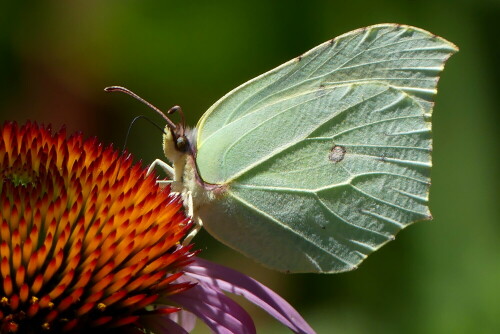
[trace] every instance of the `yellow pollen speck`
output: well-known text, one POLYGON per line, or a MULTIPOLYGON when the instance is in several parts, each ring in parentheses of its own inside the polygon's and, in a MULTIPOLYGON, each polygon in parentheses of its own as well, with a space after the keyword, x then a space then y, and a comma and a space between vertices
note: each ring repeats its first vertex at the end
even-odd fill
POLYGON ((97 305, 97 309, 100 311, 104 311, 106 309, 106 305, 104 303, 100 303, 97 305))
POLYGON ((37 303, 39 299, 37 297, 33 296, 32 297, 30 303, 33 304, 37 303))
POLYGON ((45 323, 41 325, 42 329, 46 330, 50 330, 50 324, 46 322, 47 323, 45 323))
POLYGON ((48 305, 48 306, 51 310, 54 306, 54 303, 53 302, 49 302, 48 305))
POLYGON ((9 302, 8 298, 4 297, 3 296, 0 300, 0 304, 4 306, 8 305, 9 303, 9 302))

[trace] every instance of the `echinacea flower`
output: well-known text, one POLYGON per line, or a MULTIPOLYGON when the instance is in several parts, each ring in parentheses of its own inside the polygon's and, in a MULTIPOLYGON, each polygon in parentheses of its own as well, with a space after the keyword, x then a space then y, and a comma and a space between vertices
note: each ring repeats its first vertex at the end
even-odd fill
POLYGON ((135 329, 140 322, 153 314, 176 311, 176 308, 146 309, 160 297, 180 292, 189 288, 191 284, 171 283, 183 274, 179 270, 189 261, 192 254, 189 247, 176 247, 189 227, 188 220, 183 214, 181 202, 156 186, 154 178, 145 176, 145 171, 138 165, 134 166, 130 157, 120 157, 116 151, 98 144, 95 140, 83 141, 81 134, 66 139, 65 130, 53 135, 48 129, 29 123, 20 128, 14 123, 6 123, 0 129, 0 196, 1 200, 0 253, 1 261, 0 332, 43 333, 106 331, 114 328, 135 329))
POLYGON ((199 317, 216 333, 255 333, 253 321, 239 305, 224 295, 223 290, 242 295, 263 308, 296 333, 313 333, 311 329, 292 307, 272 291, 252 279, 234 271, 195 257, 191 245, 183 246, 181 242, 191 227, 190 219, 185 216, 181 200, 167 188, 161 189, 139 164, 134 165, 130 156, 122 156, 110 147, 105 147, 94 140, 84 140, 80 133, 67 138, 64 129, 53 135, 50 129, 31 123, 18 127, 16 123, 5 123, 0 129, 0 333, 85 333, 89 332, 150 333, 187 333, 193 328, 195 317, 199 317))

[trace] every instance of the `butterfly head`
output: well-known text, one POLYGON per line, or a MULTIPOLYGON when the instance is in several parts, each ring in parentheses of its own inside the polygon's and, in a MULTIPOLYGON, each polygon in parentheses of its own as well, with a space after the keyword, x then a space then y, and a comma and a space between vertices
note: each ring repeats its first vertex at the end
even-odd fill
POLYGON ((165 156, 174 164, 181 158, 187 154, 193 154, 194 150, 193 141, 191 140, 193 136, 191 135, 194 131, 185 127, 183 123, 176 124, 174 129, 167 123, 164 130, 163 141, 163 148, 165 156))

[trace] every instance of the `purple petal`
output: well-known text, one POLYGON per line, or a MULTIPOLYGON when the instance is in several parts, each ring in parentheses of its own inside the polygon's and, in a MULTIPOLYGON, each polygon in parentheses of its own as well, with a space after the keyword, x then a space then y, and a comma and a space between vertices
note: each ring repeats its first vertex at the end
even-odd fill
POLYGON ((216 264, 200 258, 194 258, 193 262, 183 268, 186 274, 196 279, 200 282, 204 282, 206 286, 210 286, 214 289, 219 289, 233 293, 244 297, 251 302, 260 307, 279 321, 296 333, 316 333, 291 305, 287 303, 284 299, 267 287, 252 278, 247 276, 232 269, 216 264))
MULTIPOLYGON (((169 296, 168 298, 194 314, 202 320, 216 333, 239 334, 255 334, 256 330, 253 321, 246 311, 238 304, 227 296, 221 291, 212 287, 199 280, 198 284, 187 290, 180 293, 169 296)), ((184 281, 187 279, 194 280, 191 278, 184 276, 177 280, 184 281)))
POLYGON ((185 331, 189 333, 190 332, 194 329, 196 322, 196 316, 192 313, 185 310, 180 310, 180 311, 169 314, 168 317, 176 323, 180 325, 185 331))

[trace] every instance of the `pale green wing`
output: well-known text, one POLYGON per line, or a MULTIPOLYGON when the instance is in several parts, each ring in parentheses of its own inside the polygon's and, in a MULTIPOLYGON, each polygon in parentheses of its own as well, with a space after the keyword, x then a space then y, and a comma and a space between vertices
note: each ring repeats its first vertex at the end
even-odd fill
MULTIPOLYGON (((240 137, 232 139, 235 146, 254 145, 265 148, 260 142, 261 136, 274 137, 281 127, 295 131, 301 130, 302 136, 290 143, 283 143, 281 151, 260 160, 234 177, 229 184, 228 194, 222 201, 216 202, 199 213, 209 232, 225 243, 271 268, 293 272, 339 272, 353 269, 370 253, 394 237, 397 232, 412 222, 431 217, 426 203, 428 197, 431 143, 429 118, 416 100, 404 92, 384 84, 368 83, 326 88, 320 92, 308 92, 288 100, 291 104, 278 109, 286 110, 249 132, 240 133, 240 137), (315 110, 316 124, 305 127, 304 115, 310 114, 303 110, 315 110), (287 115, 296 122, 287 121, 287 115)), ((246 118, 234 122, 235 129, 245 128, 246 118)), ((240 147, 233 152, 242 155, 246 152, 240 147)), ((227 152, 234 154, 230 147, 227 152)))
POLYGON ((200 122, 197 162, 201 177, 208 183, 226 184, 227 195, 198 212, 208 231, 223 242, 271 268, 293 272, 338 272, 353 269, 369 254, 394 237, 397 232, 412 222, 431 217, 427 205, 431 148, 430 127, 431 97, 435 92, 439 71, 443 69, 444 62, 456 49, 446 41, 419 29, 392 25, 379 25, 350 33, 314 49, 303 56, 241 86, 218 102, 200 122))
MULTIPOLYGON (((381 24, 353 31, 322 44, 302 55, 242 85, 226 95, 213 105, 198 122, 198 168, 203 179, 210 183, 224 183, 242 170, 272 152, 281 150, 282 142, 273 140, 278 136, 282 139, 287 140, 296 133, 287 134, 288 129, 283 125, 274 136, 267 136, 267 140, 259 139, 259 145, 245 147, 246 155, 238 155, 238 163, 229 155, 230 163, 211 157, 221 157, 221 153, 233 145, 231 140, 221 140, 228 131, 235 131, 229 125, 241 118, 254 113, 260 114, 253 117, 239 133, 246 133, 249 127, 259 126, 266 118, 271 118, 280 111, 273 104, 280 104, 296 95, 309 91, 321 90, 322 87, 374 81, 386 83, 402 90, 417 99, 427 113, 431 112, 432 98, 436 91, 438 76, 447 58, 457 50, 455 46, 443 39, 418 28, 391 24, 381 24), (263 109, 268 114, 262 115, 263 109)), ((315 110, 304 110, 303 113, 312 112, 314 117, 315 110)), ((297 118, 296 126, 302 125, 297 118)))

